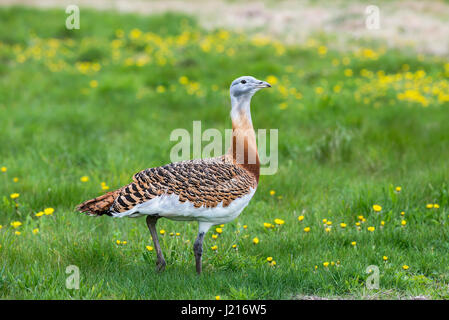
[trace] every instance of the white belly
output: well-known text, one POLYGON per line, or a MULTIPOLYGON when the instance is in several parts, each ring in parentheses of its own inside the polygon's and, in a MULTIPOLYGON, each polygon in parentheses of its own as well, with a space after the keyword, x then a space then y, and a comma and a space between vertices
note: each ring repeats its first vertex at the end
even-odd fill
POLYGON ((174 194, 168 195, 163 195, 137 205, 133 208, 127 211, 120 213, 111 213, 115 217, 137 217, 145 215, 156 215, 174 220, 189 221, 195 220, 193 221, 209 222, 215 224, 220 224, 229 222, 235 219, 249 203, 257 189, 251 189, 248 194, 233 201, 227 207, 223 207, 223 203, 218 204, 216 207, 212 208, 201 207, 196 209, 190 201, 180 202, 178 196, 174 194))

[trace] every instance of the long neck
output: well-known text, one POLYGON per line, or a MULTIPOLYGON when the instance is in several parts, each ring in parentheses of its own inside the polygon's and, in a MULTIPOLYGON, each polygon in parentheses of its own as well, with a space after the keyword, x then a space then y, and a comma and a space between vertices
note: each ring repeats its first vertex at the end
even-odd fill
POLYGON ((258 183, 259 179, 260 163, 258 155, 255 132, 252 123, 250 108, 251 97, 243 97, 239 99, 231 97, 232 108, 231 112, 232 128, 232 142, 231 147, 228 153, 232 155, 233 161, 244 168, 253 175, 258 183))

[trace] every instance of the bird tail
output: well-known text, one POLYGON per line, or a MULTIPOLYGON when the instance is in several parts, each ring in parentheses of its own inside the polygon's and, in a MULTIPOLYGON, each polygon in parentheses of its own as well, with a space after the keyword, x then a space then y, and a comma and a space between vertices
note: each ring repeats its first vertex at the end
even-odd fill
POLYGON ((114 201, 118 195, 120 190, 112 191, 93 199, 85 201, 77 206, 76 209, 81 212, 91 216, 100 216, 105 214, 110 216, 111 215, 109 211, 114 201))

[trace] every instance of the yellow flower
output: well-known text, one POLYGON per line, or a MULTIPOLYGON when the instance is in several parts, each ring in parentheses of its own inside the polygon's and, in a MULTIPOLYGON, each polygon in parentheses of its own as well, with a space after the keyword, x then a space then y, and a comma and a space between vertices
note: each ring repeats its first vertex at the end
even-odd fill
POLYGON ((360 222, 356 222, 356 224, 355 222, 356 226, 360 226, 361 225, 360 222))
POLYGON ((247 229, 247 225, 243 225, 243 229, 247 229))
POLYGON ((183 85, 184 85, 188 84, 189 80, 186 76, 181 76, 179 79, 179 83, 183 85))
POLYGON ((300 221, 303 221, 304 220, 304 216, 302 215, 298 217, 299 222, 300 221))
POLYGON ((17 183, 19 180, 19 178, 15 177, 13 178, 13 182, 17 183))
POLYGON ((215 251, 219 248, 217 247, 219 246, 215 245, 210 248, 214 251, 215 251))
POLYGON ((407 222, 405 221, 407 220, 402 220, 401 223, 402 226, 405 226, 407 222))
POLYGON ((327 219, 323 219, 322 221, 323 223, 327 223, 327 219))
POLYGON ((252 240, 254 244, 258 244, 259 243, 259 239, 256 237, 254 238, 252 239, 254 240, 252 240))
POLYGON ((142 35, 142 31, 136 28, 134 29, 132 29, 129 36, 130 36, 131 39, 137 39, 142 35))
POLYGON ((359 221, 360 220, 364 220, 364 218, 361 214, 360 216, 358 216, 359 221))
POLYGON ((127 244, 127 241, 122 241, 122 244, 127 244))
POLYGON ((22 225, 23 224, 19 221, 13 221, 12 223, 11 221, 11 226, 14 228, 16 228, 22 225))
POLYGON ((36 228, 32 230, 32 233, 35 234, 39 233, 39 229, 37 228, 36 228))
POLYGON ((265 228, 271 228, 272 226, 272 224, 270 223, 266 223, 266 222, 263 224, 265 228))
POLYGON ((332 226, 332 221, 327 221, 326 224, 330 226, 331 224, 332 226))
POLYGON ((266 79, 266 80, 269 84, 274 85, 278 82, 278 80, 275 76, 271 75, 269 75, 266 79))
POLYGON ((403 189, 399 186, 398 186, 395 188, 396 192, 399 192, 403 189))
POLYGON ((273 196, 274 196, 276 192, 274 190, 270 190, 270 195, 273 196))
POLYGON ((36 217, 40 217, 44 215, 44 212, 42 211, 39 212, 35 214, 36 217))
POLYGON ((371 226, 367 228, 369 230, 367 231, 374 232, 375 228, 376 227, 371 226))
POLYGON ((148 251, 152 251, 153 249, 153 247, 148 245, 147 244, 146 248, 148 251))
POLYGON ((351 244, 352 246, 356 246, 357 242, 356 244, 356 241, 352 241, 351 244))
POLYGON ((330 229, 332 228, 329 227, 325 228, 326 233, 327 232, 330 232, 332 230, 330 229))
POLYGON ((1 169, 1 172, 5 173, 3 172, 7 172, 7 167, 3 167, 5 166, 1 167, 0 171, 1 169))
POLYGON ((178 232, 177 231, 176 236, 180 236, 180 233, 178 232))
POLYGON ((272 260, 274 261, 271 261, 271 266, 275 266, 276 265, 276 261, 272 260))
POLYGON ((81 182, 88 182, 89 181, 89 177, 87 176, 82 176, 80 179, 81 182))
POLYGON ((167 232, 163 229, 161 229, 160 232, 161 235, 163 235, 167 232))
POLYGON ((432 204, 428 204, 427 203, 426 208, 430 209, 434 207, 434 205, 432 204))
POLYGON ((282 225, 286 222, 284 220, 280 219, 275 219, 274 222, 278 225, 282 225))
POLYGON ((216 296, 215 298, 216 300, 220 300, 220 296, 216 296))
POLYGON ((387 256, 383 256, 383 260, 386 261, 388 260, 388 257, 387 256))
POLYGON ((271 262, 273 259, 271 256, 269 258, 268 256, 266 260, 269 262, 271 262))
POLYGON ((4 226, 0 225, 0 229, 4 228, 2 227, 4 226))
POLYGON ((96 80, 91 80, 89 83, 90 87, 92 88, 96 88, 98 85, 98 81, 96 80))
POLYGON ((15 235, 21 235, 21 232, 19 231, 15 231, 15 235))
POLYGON ((318 54, 321 55, 325 55, 327 52, 327 48, 325 46, 322 46, 318 47, 318 54))
POLYGON ((219 234, 221 234, 223 232, 222 228, 216 228, 215 231, 219 234))
POLYGON ((329 266, 329 262, 324 262, 323 265, 324 267, 328 267, 329 266))
POLYGON ((347 224, 343 223, 340 223, 340 227, 342 228, 346 228, 347 224))
POLYGON ((102 190, 109 190, 109 186, 105 185, 103 185, 101 186, 102 190))
POLYGON ((315 93, 319 95, 323 93, 324 91, 325 90, 321 87, 316 87, 315 89, 315 93))
POLYGON ((306 233, 310 232, 311 228, 309 227, 305 227, 304 230, 306 233))
POLYGON ((120 240, 116 240, 116 244, 119 245, 121 244, 121 241, 120 240))
POLYGON ((11 199, 15 199, 19 197, 21 195, 18 193, 12 193, 10 196, 11 199))
POLYGON ((432 206, 436 209, 440 208, 441 207, 437 204, 435 204, 432 206))
POLYGON ((236 249, 238 247, 236 246, 238 245, 234 244, 233 243, 232 248, 236 249))
POLYGON ((400 216, 404 216, 405 214, 405 212, 403 210, 400 214, 402 215, 400 216))
POLYGON ((386 222, 382 221, 380 222, 381 226, 384 226, 386 224, 384 223, 386 222))
POLYGON ((333 90, 335 93, 339 93, 341 91, 342 87, 339 85, 335 85, 333 88, 333 90))
POLYGON ((224 226, 224 224, 221 224, 220 227, 223 228, 224 226))
POLYGON ((374 206, 373 204, 373 210, 376 212, 380 212, 382 209, 383 208, 379 205, 375 204, 374 206))
POLYGON ((218 237, 218 235, 216 234, 212 234, 212 237, 215 241, 218 237))
POLYGON ((54 213, 54 209, 52 208, 45 208, 44 210, 44 214, 47 215, 52 215, 54 213))
POLYGON ((353 75, 353 71, 350 69, 345 69, 344 71, 344 75, 348 77, 351 77, 353 75))
POLYGON ((404 265, 401 267, 405 270, 408 270, 409 268, 409 266, 408 265, 404 265))

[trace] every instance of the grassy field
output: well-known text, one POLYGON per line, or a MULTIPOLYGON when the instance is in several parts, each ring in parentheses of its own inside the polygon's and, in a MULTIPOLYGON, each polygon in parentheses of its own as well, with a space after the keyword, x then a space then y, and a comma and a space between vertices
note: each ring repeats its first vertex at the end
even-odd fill
POLYGON ((319 34, 302 45, 286 46, 270 38, 217 30, 209 33, 199 28, 194 18, 173 14, 149 17, 82 11, 81 30, 65 30, 65 12, 1 8, 0 13, 0 251, 0 298, 11 299, 214 299, 293 299, 308 296, 351 298, 449 298, 449 216, 449 64, 442 58, 415 55, 412 50, 391 50, 381 44, 362 44, 352 52, 332 51, 332 39, 319 34), (198 225, 160 220, 157 226, 166 231, 159 239, 168 264, 165 273, 155 273, 155 252, 145 247, 152 244, 144 219, 91 218, 73 211, 78 203, 128 183, 134 172, 168 163, 171 146, 170 132, 177 127, 192 131, 192 120, 201 120, 203 129, 218 128, 221 132, 230 127, 229 83, 244 74, 271 81, 273 88, 256 94, 251 105, 255 129, 279 129, 279 167, 276 175, 262 176, 256 196, 237 220, 224 226, 222 234, 213 240, 214 229, 206 235, 202 276, 195 275, 193 245, 198 225), (65 289, 68 265, 78 265, 81 277, 80 290, 65 289), (380 267, 379 290, 366 289, 367 269, 371 264, 380 267), (375 212, 373 205, 381 206, 380 212, 375 212), (271 256, 276 264, 266 261, 271 256))

